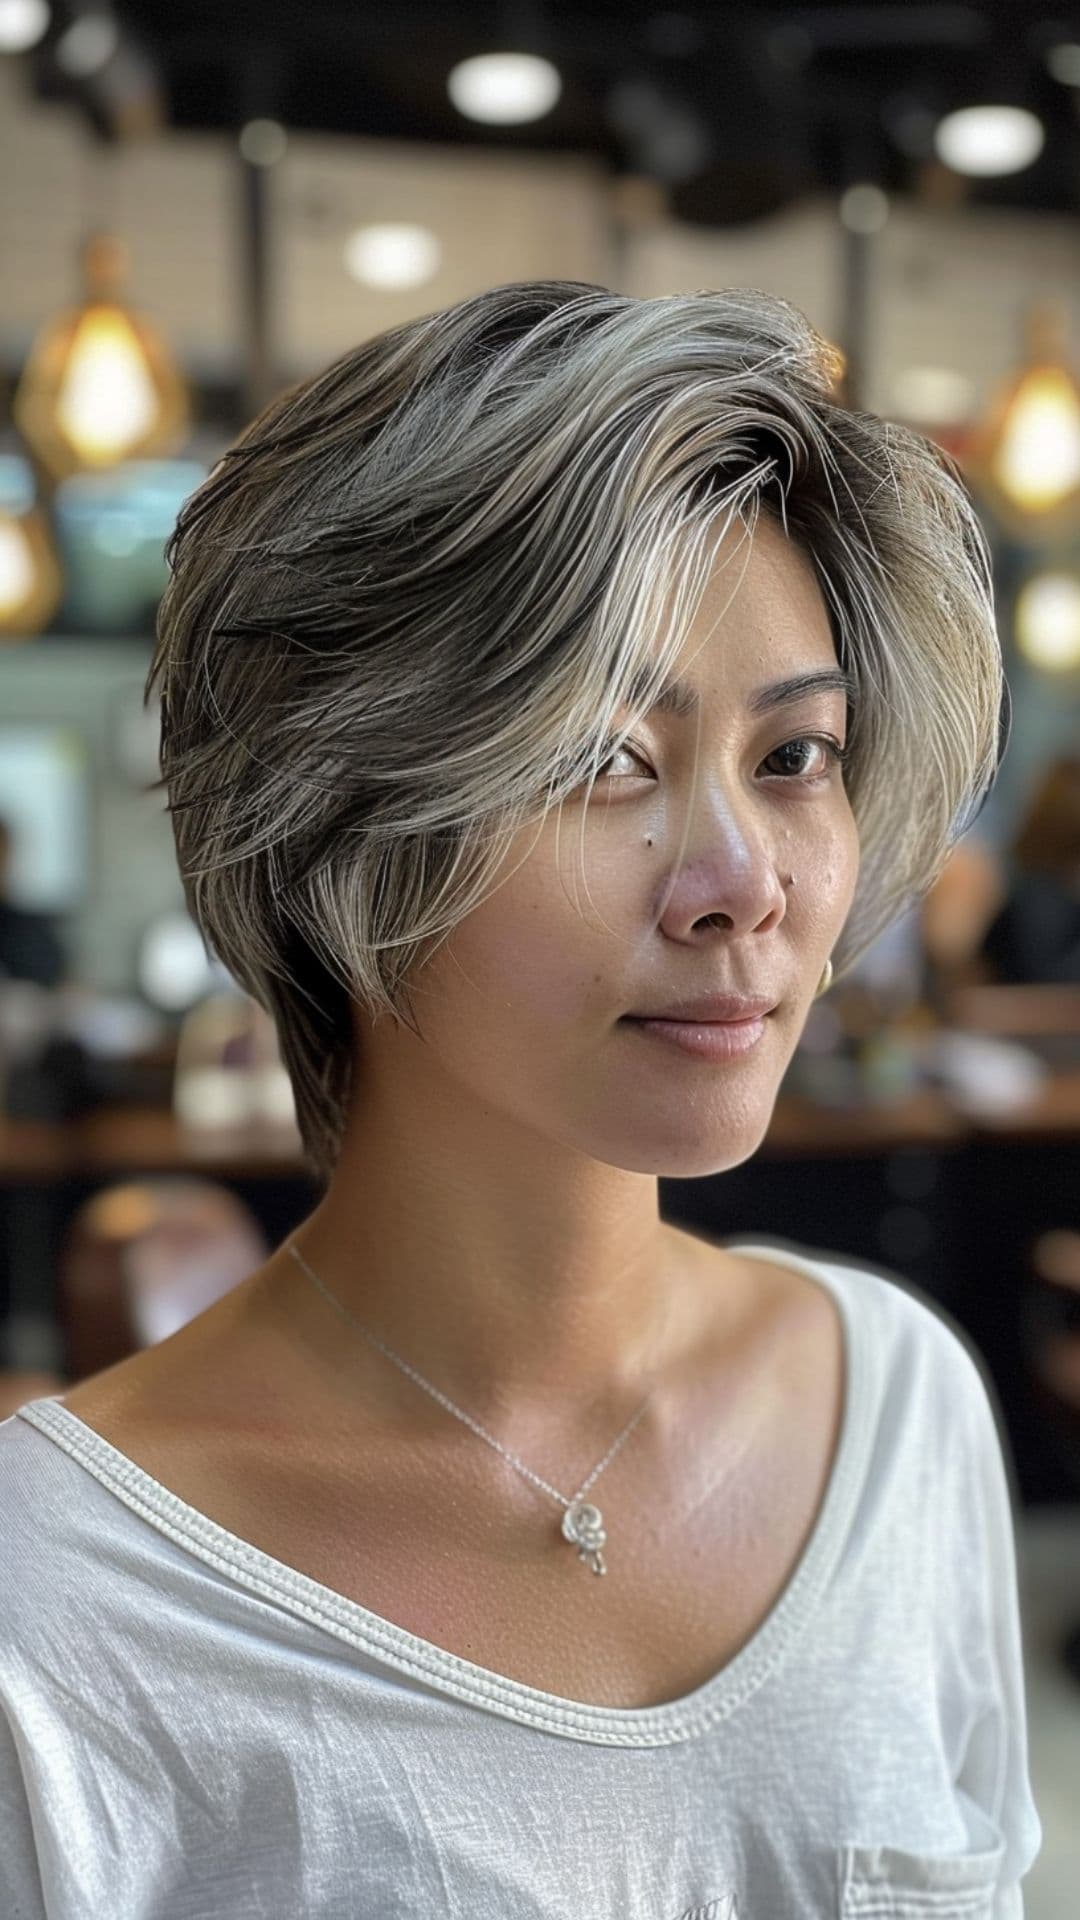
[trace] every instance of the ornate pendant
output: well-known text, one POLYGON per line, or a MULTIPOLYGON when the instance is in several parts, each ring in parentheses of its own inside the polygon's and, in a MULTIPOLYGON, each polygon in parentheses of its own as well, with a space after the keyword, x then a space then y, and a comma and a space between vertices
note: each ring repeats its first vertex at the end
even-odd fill
POLYGON ((565 1539, 578 1546, 579 1558, 591 1565, 593 1572, 599 1574, 607 1573, 601 1550, 607 1537, 602 1524, 602 1514, 596 1506, 575 1499, 570 1505, 563 1516, 561 1531, 565 1539))

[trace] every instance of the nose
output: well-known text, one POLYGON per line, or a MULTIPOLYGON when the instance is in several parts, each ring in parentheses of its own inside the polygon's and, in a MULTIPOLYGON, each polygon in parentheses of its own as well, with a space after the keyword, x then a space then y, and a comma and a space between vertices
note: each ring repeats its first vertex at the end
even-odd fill
POLYGON ((787 909, 786 889, 774 853, 754 837, 730 832, 717 836, 707 850, 689 854, 675 873, 666 875, 660 884, 655 917, 672 937, 687 940, 702 925, 718 925, 733 933, 747 933, 779 924, 787 909))

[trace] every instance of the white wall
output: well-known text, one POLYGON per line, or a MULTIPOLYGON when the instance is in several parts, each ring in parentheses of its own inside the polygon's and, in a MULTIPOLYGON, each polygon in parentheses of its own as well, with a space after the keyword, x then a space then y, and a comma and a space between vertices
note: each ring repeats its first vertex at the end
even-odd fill
MULTIPOLYGON (((756 226, 710 232, 661 219, 615 253, 604 169, 590 156, 553 156, 295 134, 272 176, 272 327, 283 377, 299 377, 381 329, 485 286, 518 278, 555 276, 599 281, 644 295, 741 282, 784 294, 833 338, 840 330, 839 236, 834 203, 823 196, 756 226), (349 278, 341 263, 342 245, 353 225, 384 219, 425 221, 443 242, 443 267, 433 281, 404 295, 364 289, 349 278)), ((72 108, 29 98, 19 61, 0 60, 0 257, 6 268, 0 302, 0 351, 9 364, 22 355, 42 318, 75 297, 77 240, 90 221, 109 220, 131 246, 133 301, 156 318, 190 366, 239 370, 243 351, 237 164, 227 137, 183 131, 118 150, 96 143, 72 108)), ((1060 295, 1080 344, 1080 291, 1074 219, 1048 215, 926 206, 899 200, 875 245, 865 403, 889 413, 895 376, 912 363, 946 364, 970 376, 982 401, 1022 351, 1021 316, 1032 296, 1060 295)))

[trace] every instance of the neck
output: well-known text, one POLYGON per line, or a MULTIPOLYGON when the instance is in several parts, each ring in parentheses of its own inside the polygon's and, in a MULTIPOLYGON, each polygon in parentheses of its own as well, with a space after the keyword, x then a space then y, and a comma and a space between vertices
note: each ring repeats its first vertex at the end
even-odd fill
MULTIPOLYGON (((610 1428, 693 1348, 707 1312, 717 1310, 715 1275, 725 1256, 660 1221, 657 1179, 583 1157, 537 1136, 516 1137, 504 1114, 473 1115, 467 1128, 429 1097, 405 1133, 392 1114, 353 1114, 330 1188, 293 1237, 302 1255, 334 1297, 402 1360, 484 1425, 512 1418, 520 1432, 533 1416, 550 1431, 553 1405, 561 1407, 567 1421, 610 1428), (703 1282, 705 1252, 713 1263, 708 1286, 703 1282)), ((348 1401, 360 1389, 398 1417, 426 1425, 438 1411, 431 1397, 339 1315, 285 1248, 270 1263, 288 1315, 348 1401)))
MULTIPOLYGON (((406 1195, 393 1193, 369 1166, 344 1189, 337 1183, 293 1238, 304 1259, 339 1303, 394 1353, 475 1417, 550 1407, 556 1394, 563 1405, 623 1404, 627 1394, 648 1386, 681 1332, 687 1276, 675 1235, 652 1208, 612 1205, 606 1195, 561 1210, 550 1186, 518 1196, 504 1176, 494 1194, 487 1183, 442 1182, 429 1165, 406 1195)), ((325 1341, 338 1357, 355 1342, 367 1349, 393 1397, 415 1405, 422 1392, 340 1316, 285 1250, 295 1276, 290 1288, 310 1296, 304 1319, 322 1318, 325 1341)))

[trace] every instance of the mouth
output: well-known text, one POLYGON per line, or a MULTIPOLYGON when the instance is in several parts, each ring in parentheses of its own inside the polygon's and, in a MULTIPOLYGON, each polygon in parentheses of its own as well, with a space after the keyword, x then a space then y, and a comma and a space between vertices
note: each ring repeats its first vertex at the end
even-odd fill
POLYGON ((776 1011, 778 1004, 765 997, 745 995, 717 995, 707 998, 647 1014, 627 1014, 622 1018, 639 1022, 651 1021, 694 1026, 719 1025, 738 1025, 760 1020, 776 1011))
POLYGON ((759 1044, 766 1032, 768 1012, 756 1016, 734 1020, 692 1021, 661 1017, 622 1016, 622 1022, 645 1038, 673 1046, 686 1054, 713 1061, 732 1060, 750 1052, 759 1044))
POLYGON ((772 1012, 771 1008, 767 1013, 726 1020, 654 1015, 650 1016, 628 1014, 621 1017, 624 1022, 640 1025, 661 1025, 706 1028, 739 1027, 759 1024, 772 1012))

